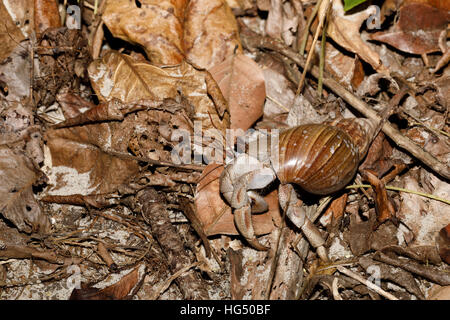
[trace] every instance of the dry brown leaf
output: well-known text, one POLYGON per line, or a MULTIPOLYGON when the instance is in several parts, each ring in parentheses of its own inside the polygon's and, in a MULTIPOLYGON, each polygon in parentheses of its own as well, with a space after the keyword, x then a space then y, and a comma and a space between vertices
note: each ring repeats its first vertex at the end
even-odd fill
MULTIPOLYGON (((328 22, 327 35, 329 36, 340 45, 346 49, 358 55, 363 60, 371 65, 377 72, 387 73, 387 69, 381 64, 380 56, 361 38, 360 29, 362 24, 367 18, 376 13, 376 10, 374 6, 369 7, 365 10, 352 14, 346 14, 343 8, 342 1, 333 1, 330 17, 328 22)), ((325 13, 327 1, 323 1, 318 14, 320 16, 325 13)))
POLYGON ((0 40, 2 44, 2 49, 0 52, 0 62, 7 58, 20 42, 25 38, 18 26, 16 25, 7 9, 3 3, 4 2, 0 2, 0 18, 2 22, 0 26, 0 40))
POLYGON ((227 100, 230 112, 230 128, 246 130, 251 127, 256 120, 262 116, 263 112, 263 105, 266 97, 264 75, 259 66, 250 58, 242 54, 237 55, 231 56, 221 63, 216 65, 209 70, 214 79, 219 86, 225 99, 227 100))
POLYGON ((139 44, 145 49, 148 59, 155 64, 174 65, 180 63, 184 57, 182 45, 183 31, 183 23, 184 11, 187 1, 185 0, 142 0, 138 1, 122 0, 115 0, 113 1, 107 1, 105 10, 102 16, 103 21, 114 36, 130 42, 139 44))
POLYGON ((400 5, 405 5, 411 3, 420 3, 429 5, 442 10, 446 10, 449 11, 450 9, 450 2, 446 0, 402 0, 404 1, 400 2, 400 5))
POLYGON ((142 277, 142 271, 140 271, 142 265, 140 265, 127 274, 123 276, 120 280, 111 285, 107 286, 102 289, 99 289, 93 286, 88 285, 83 288, 73 290, 69 300, 121 300, 127 298, 131 292, 133 288, 135 288, 139 281, 142 277))
MULTIPOLYGON (((435 246, 436 237, 441 229, 450 223, 450 216, 448 213, 448 205, 439 201, 429 201, 420 196, 404 192, 400 193, 401 198, 400 207, 396 214, 397 218, 411 230, 415 236, 412 242, 407 244, 411 247, 416 246, 435 246)), ((431 194, 446 199, 450 199, 450 189, 449 184, 423 169, 410 170, 404 177, 401 187, 410 190, 431 194)), ((402 234, 398 235, 400 241, 402 234)))
POLYGON ((184 26, 184 49, 187 60, 197 66, 208 70, 215 65, 222 62, 228 57, 236 53, 242 53, 242 48, 239 37, 239 32, 236 20, 230 8, 224 0, 191 0, 186 8, 184 26))
POLYGON ((325 51, 325 62, 324 66, 325 70, 329 72, 337 80, 344 86, 350 89, 352 84, 352 81, 355 75, 355 70, 356 66, 357 58, 351 57, 345 54, 340 51, 331 43, 327 40, 325 51))
POLYGON ((345 193, 344 194, 337 198, 333 200, 328 208, 321 218, 320 221, 322 225, 326 226, 333 222, 334 223, 340 219, 343 216, 344 212, 347 202, 348 195, 349 194, 345 193))
POLYGON ((435 283, 429 292, 427 299, 428 300, 450 300, 450 286, 440 286, 436 284, 435 283))
POLYGON ((23 42, 14 49, 9 56, 8 63, 2 64, 0 66, 0 81, 4 86, 3 90, 8 93, 4 99, 8 101, 22 102, 28 98, 30 93, 30 70, 29 45, 27 42, 23 42))
POLYGON ((441 229, 436 239, 436 242, 440 257, 444 261, 448 264, 450 265, 450 224, 448 224, 448 225, 441 229))
POLYGON ((283 24, 282 0, 274 0, 270 2, 270 6, 268 15, 265 26, 265 31, 267 35, 273 38, 277 39, 281 39, 282 30, 283 24))
POLYGON ((446 29, 447 25, 450 21, 450 12, 438 9, 425 4, 415 3, 412 3, 401 6, 399 13, 398 20, 390 31, 384 32, 378 32, 371 35, 371 39, 386 43, 402 51, 414 54, 425 54, 439 51, 439 37, 441 32, 446 29))
POLYGON ((2 215, 16 225, 19 230, 29 233, 34 232, 44 234, 48 232, 51 226, 47 216, 41 209, 33 194, 32 186, 36 181, 38 176, 35 170, 23 155, 15 153, 10 149, 6 147, 0 147, 0 175, 2 179, 0 186, 0 210, 2 215))
POLYGON ((26 37, 30 35, 30 33, 34 31, 34 19, 33 14, 34 16, 33 4, 34 0, 3 0, 2 3, 7 9, 16 26, 19 27, 23 35, 26 37))
POLYGON ((138 61, 128 56, 110 50, 101 58, 91 63, 88 70, 92 85, 100 101, 106 101, 116 98, 125 103, 135 102, 142 99, 147 99, 161 101, 165 99, 174 99, 181 94, 193 106, 195 115, 193 121, 200 120, 204 129, 217 129, 225 135, 225 130, 228 126, 229 113, 225 113, 222 118, 218 113, 215 97, 208 86, 213 84, 206 82, 207 72, 197 70, 185 61, 178 66, 159 68, 148 63, 138 61))
MULTIPOLYGON (((237 235, 239 234, 234 224, 233 215, 231 209, 222 199, 220 192, 219 179, 224 166, 213 163, 207 166, 203 172, 198 184, 195 199, 196 212, 207 236, 218 234, 237 235)), ((275 190, 265 197, 270 209, 265 213, 252 215, 252 220, 256 235, 260 235, 270 233, 274 227, 274 220, 279 222, 280 214, 278 203, 278 192, 275 190)))
MULTIPOLYGON (((136 156, 163 162, 172 162, 172 149, 178 141, 172 142, 172 133, 179 128, 192 135, 192 129, 189 118, 190 114, 187 106, 177 102, 168 100, 164 102, 142 100, 137 103, 124 104, 114 99, 92 108, 46 131, 47 151, 45 163, 48 172, 50 188, 46 191, 47 201, 56 200, 60 202, 68 201, 72 203, 94 203, 94 206, 102 206, 109 201, 101 196, 115 192, 125 184, 129 184, 139 171, 139 166, 136 160, 128 158, 130 152, 136 156), (85 123, 108 120, 104 123, 84 124, 85 123), (54 128, 65 125, 72 125, 73 127, 54 128), (54 197, 63 197, 58 200, 54 197)), ((178 179, 184 179, 173 174, 163 175, 156 172, 149 175, 151 185, 173 185, 171 178, 178 179)))
POLYGON ((51 155, 46 157, 47 165, 49 169, 50 188, 45 192, 49 195, 72 195, 77 194, 84 195, 105 194, 115 192, 119 186, 126 182, 140 170, 136 161, 119 158, 107 153, 108 150, 127 152, 127 141, 120 140, 127 135, 117 122, 108 123, 94 124, 68 128, 47 130, 46 135, 47 145, 51 155))
POLYGON ((49 28, 57 28, 61 27, 61 19, 59 14, 58 5, 58 0, 34 0, 34 18, 35 30, 38 34, 43 32, 49 28))

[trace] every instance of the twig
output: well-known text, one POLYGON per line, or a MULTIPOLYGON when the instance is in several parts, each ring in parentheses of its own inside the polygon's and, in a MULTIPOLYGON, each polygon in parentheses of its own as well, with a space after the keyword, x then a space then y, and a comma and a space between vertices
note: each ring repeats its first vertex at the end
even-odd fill
MULTIPOLYGON (((443 202, 450 205, 450 200, 445 199, 434 195, 420 192, 412 190, 405 189, 398 187, 390 186, 386 186, 387 191, 388 190, 404 192, 418 195, 429 198, 434 200, 443 202)), ((346 187, 346 189, 361 188, 370 188, 373 186, 364 184, 359 184, 361 185, 350 185, 346 187)))
POLYGON ((386 255, 381 252, 377 252, 373 257, 373 259, 389 264, 393 266, 398 267, 410 272, 418 275, 438 284, 442 286, 446 286, 450 285, 450 273, 442 271, 436 268, 431 267, 420 264, 410 260, 406 260, 394 259, 386 255))
POLYGON ((171 276, 162 284, 156 288, 155 292, 150 296, 150 300, 155 300, 170 286, 173 281, 179 277, 192 268, 197 266, 200 263, 196 262, 182 268, 176 272, 171 276))
MULTIPOLYGON (((331 0, 328 0, 328 2, 325 10, 323 16, 319 16, 319 24, 316 30, 310 50, 309 50, 307 58, 302 75, 297 88, 296 94, 295 96, 299 95, 303 88, 304 83, 307 71, 309 67, 311 59, 313 55, 316 43, 325 20, 329 9, 331 4, 331 0)), ((319 77, 320 79, 320 74, 319 77)))
POLYGON ((398 298, 391 294, 387 292, 373 283, 365 279, 359 275, 346 268, 342 266, 337 266, 338 271, 354 279, 359 281, 365 285, 369 288, 381 295, 390 300, 399 300, 398 298))
POLYGON ((300 55, 303 56, 305 48, 307 43, 307 39, 309 34, 309 30, 316 15, 318 11, 323 0, 318 0, 320 1, 317 1, 316 5, 313 10, 308 20, 307 25, 305 28, 299 52, 300 55))
POLYGON ((338 281, 339 281, 338 277, 336 277, 333 279, 332 286, 332 290, 333 298, 336 300, 343 300, 338 291, 338 281))

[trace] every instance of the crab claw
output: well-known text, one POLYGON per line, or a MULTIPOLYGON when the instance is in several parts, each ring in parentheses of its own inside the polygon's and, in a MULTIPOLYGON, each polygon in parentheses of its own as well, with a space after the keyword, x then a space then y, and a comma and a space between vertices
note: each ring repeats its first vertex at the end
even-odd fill
POLYGON ((234 211, 234 219, 235 225, 239 232, 254 249, 262 251, 268 250, 269 248, 261 244, 256 238, 251 217, 251 208, 250 203, 234 211))

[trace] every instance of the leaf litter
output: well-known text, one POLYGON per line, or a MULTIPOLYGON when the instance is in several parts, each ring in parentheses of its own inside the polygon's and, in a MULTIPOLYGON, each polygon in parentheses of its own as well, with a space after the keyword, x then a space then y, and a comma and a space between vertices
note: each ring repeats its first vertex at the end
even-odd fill
MULTIPOLYGON (((5 299, 343 299, 448 299, 449 227, 449 71, 446 27, 449 21, 449 11, 434 1, 385 1, 380 11, 362 4, 345 13, 343 2, 334 0, 327 15, 325 0, 313 17, 315 1, 122 1, 84 1, 80 30, 74 28, 69 16, 61 16, 53 2, 22 0, 13 8, 8 0, 0 3, 0 14, 5 22, 0 67, 0 170, 3 184, 0 190, 0 298, 5 299), (223 148, 228 129, 279 129, 306 123, 365 116, 375 111, 383 122, 396 127, 388 131, 382 125, 351 187, 323 200, 300 193, 310 218, 320 227, 332 262, 323 264, 302 234, 286 221, 278 203, 277 189, 272 185, 262 192, 269 205, 268 211, 252 216, 256 234, 272 248, 268 252, 252 250, 236 230, 231 209, 219 193, 219 177, 224 165, 210 161, 218 158, 206 153, 211 142, 223 148), (309 74, 300 93, 298 85, 310 51, 309 74), (376 31, 365 22, 379 11, 381 23, 376 31), (379 272, 375 290, 366 283, 376 268, 379 272), (319 19, 325 19, 326 33, 316 29, 319 19), (298 54, 302 39, 306 39, 304 57, 298 54), (318 92, 320 76, 326 85, 318 92), (323 60, 323 76, 316 70, 323 60), (408 193, 408 189, 435 198, 408 193), (35 16, 30 15, 29 6, 35 6, 35 16), (407 138, 402 144, 395 132, 407 138), (373 111, 357 109, 363 104, 373 111)), ((64 10, 67 2, 58 1, 64 10)))

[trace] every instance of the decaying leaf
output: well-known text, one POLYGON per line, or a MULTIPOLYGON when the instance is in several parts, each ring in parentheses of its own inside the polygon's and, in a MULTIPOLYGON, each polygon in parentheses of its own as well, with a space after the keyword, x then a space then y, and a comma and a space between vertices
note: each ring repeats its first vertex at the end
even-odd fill
POLYGON ((30 93, 30 73, 31 65, 29 55, 29 42, 24 41, 15 47, 9 56, 9 58, 0 64, 0 82, 6 95, 4 99, 8 101, 21 102, 28 98, 30 93))
MULTIPOLYGON (((340 51, 331 43, 327 40, 325 50, 325 64, 324 66, 325 70, 335 77, 340 83, 348 88, 351 88, 352 81, 356 73, 357 59, 345 54, 340 51)), ((316 51, 318 51, 318 46, 316 46, 316 51)))
POLYGON ((106 101, 116 98, 126 103, 135 102, 142 99, 147 99, 161 101, 165 99, 176 99, 180 94, 195 108, 193 121, 200 120, 204 129, 217 129, 225 135, 225 130, 228 126, 229 113, 225 113, 223 117, 219 116, 213 95, 210 96, 206 80, 206 71, 200 71, 185 62, 178 66, 159 68, 148 63, 136 60, 129 56, 112 51, 108 51, 101 59, 96 60, 89 66, 88 70, 92 85, 100 101, 106 101))
POLYGON ((410 3, 402 6, 399 12, 398 20, 390 31, 384 32, 378 32, 371 35, 371 39, 380 41, 388 44, 402 51, 414 54, 424 54, 439 51, 439 37, 441 32, 446 29, 447 25, 450 21, 450 12, 432 7, 426 4, 416 3, 410 3))
MULTIPOLYGON (((145 266, 141 264, 135 268, 131 271, 121 277, 117 282, 110 284, 106 281, 103 281, 94 285, 86 285, 80 289, 74 289, 70 297, 70 300, 119 300, 126 299, 127 297, 136 286, 143 276, 145 266), (105 286, 102 288, 100 287, 105 286)), ((120 274, 114 276, 121 276, 120 274)))
POLYGON ((431 289, 427 298, 427 300, 450 300, 450 286, 444 286, 434 285, 431 289))
POLYGON ((2 49, 0 52, 0 62, 7 58, 11 53, 24 38, 24 36, 18 26, 14 22, 10 14, 4 4, 0 1, 0 18, 2 22, 0 26, 0 40, 2 44, 2 49))
MULTIPOLYGON (((352 14, 345 14, 345 12, 341 1, 333 1, 330 17, 328 22, 327 35, 329 36, 340 45, 346 49, 358 55, 363 60, 371 65, 377 72, 387 73, 387 69, 381 64, 380 56, 361 38, 360 28, 362 24, 367 18, 376 13, 376 8, 373 6, 369 7, 365 10, 352 14)), ((324 12, 326 8, 327 1, 323 1, 318 14, 325 14, 324 12)))
POLYGON ((129 42, 139 44, 145 49, 148 59, 155 64, 172 65, 179 64, 182 60, 184 56, 182 45, 184 11, 187 1, 185 0, 142 0, 138 1, 122 0, 117 0, 113 1, 107 1, 105 10, 102 16, 103 21, 114 36, 129 42))
MULTIPOLYGON (((207 166, 204 171, 197 187, 197 193, 195 199, 196 212, 207 236, 218 234, 238 235, 239 234, 235 226, 232 212, 230 207, 225 203, 220 194, 219 179, 224 166, 213 163, 207 166)), ((266 213, 252 215, 253 226, 255 230, 255 235, 260 235, 270 233, 274 227, 274 220, 279 221, 280 214, 278 202, 278 194, 276 190, 266 196, 265 199, 269 205, 269 209, 266 213)))
MULTIPOLYGON (((435 246, 435 240, 437 235, 441 229, 450 223, 450 216, 448 213, 448 205, 438 201, 428 201, 421 197, 403 192, 400 194, 401 198, 400 207, 396 215, 399 220, 407 226, 413 233, 415 237, 413 241, 408 245, 413 246, 424 246, 428 245, 435 246)), ((450 189, 448 183, 440 180, 434 175, 422 169, 411 170, 404 176, 402 188, 436 195, 444 199, 450 199, 450 189)), ((403 237, 400 233, 399 237, 403 237)))
POLYGON ((50 180, 47 195, 69 195, 78 194, 83 195, 111 193, 116 191, 118 186, 124 183, 139 171, 139 166, 135 160, 121 159, 106 152, 112 150, 125 152, 127 147, 126 142, 119 142, 122 137, 118 137, 118 123, 102 123, 68 128, 49 130, 46 133, 47 146, 51 155, 46 157, 50 180))
POLYGON ((436 239, 436 243, 438 250, 440 256, 443 261, 450 265, 450 224, 448 224, 448 225, 441 229, 436 239))
POLYGON ((0 209, 3 216, 15 224, 19 230, 29 233, 33 232, 44 234, 50 230, 50 222, 47 216, 41 209, 33 194, 32 187, 38 177, 36 171, 23 155, 15 153, 10 149, 6 147, 0 147, 0 175, 2 179, 0 186, 0 209))
POLYGON ((262 116, 263 112, 263 105, 266 98, 264 76, 262 71, 258 65, 250 58, 242 54, 231 56, 221 63, 216 65, 209 70, 214 79, 219 86, 225 99, 227 100, 230 112, 230 128, 246 130, 251 127, 256 120, 262 116))
POLYGON ((187 60, 193 63, 194 65, 208 70, 215 65, 220 63, 233 54, 242 52, 242 47, 239 38, 238 28, 236 20, 231 10, 225 0, 190 0, 186 8, 184 26, 184 49, 187 60))
MULTIPOLYGON (((116 192, 122 185, 132 182, 139 170, 139 166, 136 160, 131 157, 130 152, 135 156, 152 160, 172 163, 172 150, 178 141, 172 141, 173 132, 179 129, 191 136, 192 130, 190 122, 191 113, 188 109, 190 105, 168 100, 164 102, 143 100, 127 104, 112 98, 109 102, 104 102, 53 127, 46 131, 47 151, 45 163, 50 186, 46 191, 46 196, 75 196, 70 199, 74 204, 83 201, 93 201, 98 204, 108 203, 97 196, 116 192)), ((169 185, 174 184, 169 175, 165 176, 156 172, 149 175, 151 185, 169 185)), ((80 99, 74 100, 79 103, 80 99)))
POLYGON ((35 30, 38 34, 43 32, 49 28, 57 28, 61 27, 61 20, 58 8, 58 3, 54 0, 34 0, 34 18, 35 30))

